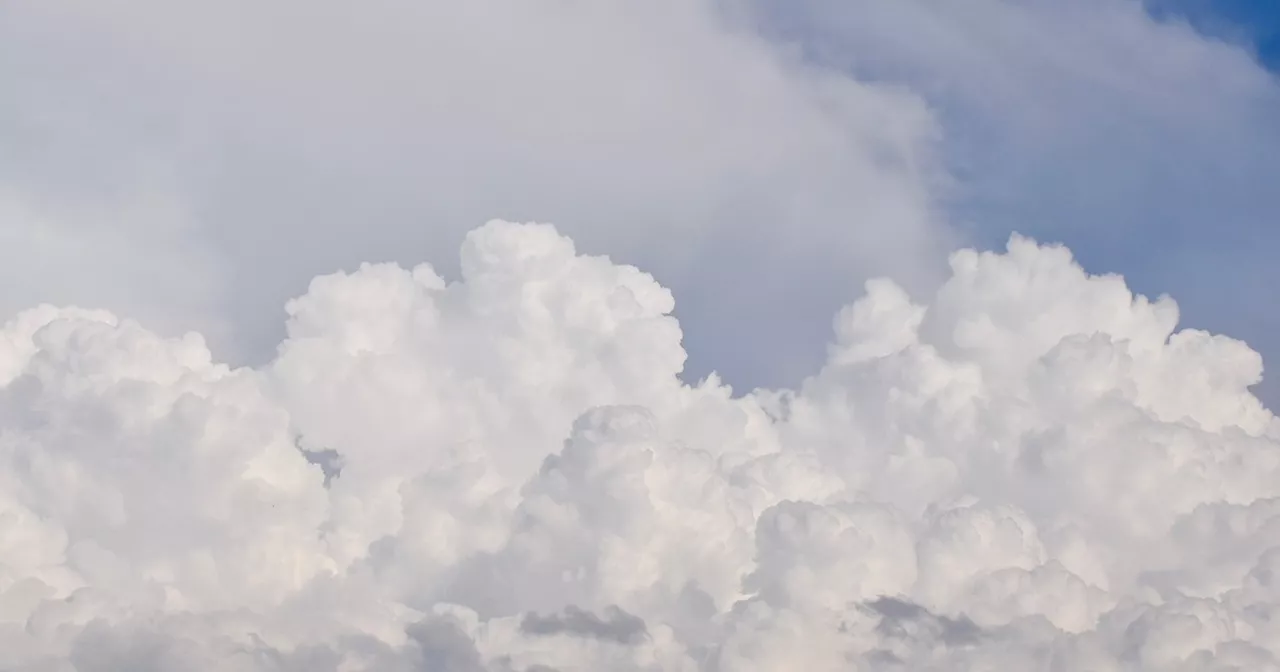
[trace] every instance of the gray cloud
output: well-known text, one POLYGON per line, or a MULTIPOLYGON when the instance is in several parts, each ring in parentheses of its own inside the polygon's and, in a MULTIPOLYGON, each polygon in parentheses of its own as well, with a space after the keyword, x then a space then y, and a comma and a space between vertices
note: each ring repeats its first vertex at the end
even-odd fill
POLYGON ((962 615, 956 618, 934 614, 918 604, 892 597, 882 597, 869 602, 864 605, 881 618, 877 629, 887 637, 903 637, 925 639, 936 639, 950 646, 956 646, 976 643, 984 632, 973 621, 962 615))
POLYGON ((407 633, 415 646, 420 657, 420 669, 424 672, 485 672, 489 669, 484 663, 471 638, 454 623, 443 620, 429 620, 409 626, 407 633))
POLYGON ((324 487, 329 487, 333 480, 341 476, 344 462, 342 455, 337 451, 331 448, 313 449, 304 448, 299 444, 299 450, 308 462, 321 468, 324 478, 324 487))
POLYGON ((0 157, 1 314, 40 302, 81 303, 119 310, 168 333, 196 327, 220 354, 238 362, 266 360, 280 337, 279 307, 313 276, 366 261, 432 262, 454 277, 452 254, 465 231, 491 217, 556 222, 587 250, 642 265, 678 288, 698 369, 724 368, 746 380, 796 375, 815 366, 830 314, 862 278, 891 271, 904 282, 928 285, 954 239, 934 207, 931 185, 943 179, 934 156, 936 121, 918 98, 901 89, 864 83, 790 59, 784 50, 737 25, 708 1, 602 2, 571 7, 549 1, 467 4, 373 0, 352 14, 340 3, 285 2, 267 10, 251 2, 206 2, 179 12, 162 0, 127 0, 106 13, 94 2, 21 0, 0 7, 0 86, 13 102, 0 119, 0 143, 16 148, 0 157), (752 345, 712 339, 704 333, 756 333, 752 345), (776 330, 780 321, 809 326, 776 330))
POLYGON ((694 377, 719 368, 732 383, 790 384, 817 365, 828 319, 849 290, 869 276, 888 273, 919 292, 930 289, 945 251, 964 241, 998 246, 1012 229, 1067 242, 1096 271, 1124 271, 1142 292, 1176 291, 1192 323, 1240 335, 1270 352, 1274 319, 1250 305, 1272 285, 1273 214, 1280 204, 1270 182, 1280 151, 1280 86, 1240 48, 1201 37, 1185 26, 1154 21, 1134 2, 971 2, 963 5, 875 0, 845 3, 655 2, 633 12, 616 0, 564 14, 544 0, 461 9, 449 3, 366 2, 355 16, 315 3, 284 4, 269 12, 235 3, 205 3, 185 13, 157 0, 129 0, 107 13, 91 2, 46 3, 24 0, 0 8, 0 85, 14 101, 0 120, 0 207, 4 315, 44 300, 114 308, 169 334, 199 328, 220 355, 237 362, 262 362, 279 339, 279 306, 317 274, 367 261, 432 262, 453 277, 450 255, 465 230, 492 216, 555 221, 584 247, 651 270, 679 292, 694 377), (756 24, 725 8, 775 8, 756 24))
POLYGON ((564 634, 572 636, 593 638, 628 645, 640 642, 648 635, 644 620, 615 606, 607 606, 602 617, 573 605, 569 605, 559 614, 540 615, 535 613, 525 614, 520 625, 521 631, 530 634, 543 636, 564 634))

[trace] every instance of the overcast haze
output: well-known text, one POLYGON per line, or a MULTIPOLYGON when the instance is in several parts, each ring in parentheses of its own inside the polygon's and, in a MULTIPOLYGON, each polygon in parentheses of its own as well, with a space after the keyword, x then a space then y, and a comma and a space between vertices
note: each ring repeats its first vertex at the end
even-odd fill
POLYGON ((804 373, 770 365, 798 343, 820 347, 830 313, 867 274, 892 271, 906 282, 927 283, 955 241, 933 203, 933 185, 943 180, 936 151, 940 128, 924 100, 906 89, 864 83, 794 57, 703 3, 412 3, 377 0, 354 12, 323 2, 173 4, 143 0, 110 7, 96 3, 11 3, 4 24, 4 87, 16 94, 3 131, 17 146, 6 166, 12 185, 7 200, 29 222, 4 252, 22 261, 6 267, 22 284, 5 299, 9 312, 37 300, 86 301, 136 314, 166 331, 202 325, 219 351, 239 361, 262 360, 279 337, 280 306, 314 275, 372 260, 436 261, 448 271, 462 233, 492 217, 555 222, 588 249, 644 265, 683 291, 690 318, 713 333, 753 332, 752 339, 705 339, 699 357, 748 383, 804 373), (119 249, 109 261, 84 239, 113 220, 107 243, 119 249), (62 262, 31 269, 39 249, 53 244, 62 262), (170 279, 161 286, 145 280, 155 273, 170 279))
POLYGON ((798 0, 223 2, 12 0, 0 4, 0 645, 7 669, 34 672, 154 670, 734 671, 844 670, 1280 670, 1280 425, 1266 407, 1279 389, 1264 372, 1280 354, 1275 311, 1280 95, 1264 14, 1184 0, 798 0))

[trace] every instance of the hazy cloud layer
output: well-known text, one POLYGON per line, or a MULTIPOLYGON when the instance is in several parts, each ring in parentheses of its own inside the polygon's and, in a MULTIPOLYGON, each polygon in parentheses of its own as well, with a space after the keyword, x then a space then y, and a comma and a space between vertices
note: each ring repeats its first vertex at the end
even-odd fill
MULTIPOLYGON (((709 339, 700 349, 719 368, 750 370, 756 347, 793 352, 797 328, 768 328, 778 321, 821 324, 845 290, 870 274, 892 272, 906 282, 926 284, 954 243, 932 205, 934 184, 944 180, 936 155, 939 126, 921 98, 900 87, 860 82, 832 69, 806 64, 705 0, 583 2, 484 0, 473 2, 217 2, 20 0, 0 6, 0 85, 9 101, 0 115, 0 217, 4 217, 0 311, 8 315, 37 301, 76 302, 126 311, 171 334, 198 327, 234 361, 263 361, 279 337, 279 305, 315 275, 369 261, 434 259, 452 274, 450 253, 467 229, 494 216, 555 221, 588 248, 638 262, 684 289, 691 319, 717 327, 707 333, 755 332, 753 343, 709 339)), ((764 377, 791 367, 781 353, 764 377)))
POLYGON ((320 278, 288 306, 287 336, 274 359, 260 368, 229 368, 215 362, 198 335, 168 340, 110 313, 43 307, 21 313, 0 331, 0 643, 12 670, 643 670, 1276 669, 1280 658, 1280 425, 1246 389, 1260 376, 1261 359, 1242 342, 1177 327, 1177 306, 1132 295, 1119 277, 1086 275, 1065 250, 1014 237, 1005 253, 957 252, 940 290, 914 299, 891 281, 878 280, 837 316, 826 365, 796 389, 736 396, 713 380, 692 388, 677 379, 685 358, 671 293, 638 269, 582 254, 550 227, 493 222, 465 237, 456 282, 446 282, 429 266, 376 265, 320 278), (336 451, 342 473, 327 473, 303 451, 336 451))
POLYGON ((219 2, 12 0, 0 6, 0 252, 0 315, 44 301, 100 306, 133 315, 167 335, 198 328, 229 361, 261 363, 279 339, 279 306, 312 276, 367 261, 434 262, 453 277, 450 252, 474 223, 496 216, 556 222, 586 249, 643 265, 680 293, 695 377, 716 369, 738 385, 792 384, 818 364, 825 320, 852 286, 881 273, 920 291, 934 287, 944 255, 961 244, 997 246, 1014 230, 1070 244, 1093 268, 1122 271, 1144 292, 1178 292, 1193 323, 1232 332, 1271 353, 1274 318, 1250 308, 1277 280, 1272 268, 1280 147, 1280 86, 1240 45, 1223 44, 1175 23, 1155 21, 1136 0, 922 2, 889 0, 766 2, 759 0, 371 2, 219 2))

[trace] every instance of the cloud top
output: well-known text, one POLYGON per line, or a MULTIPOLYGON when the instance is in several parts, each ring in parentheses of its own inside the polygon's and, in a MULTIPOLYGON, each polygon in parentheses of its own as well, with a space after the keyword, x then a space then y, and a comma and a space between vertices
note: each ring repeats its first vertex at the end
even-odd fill
POLYGON ((581 253, 551 226, 494 221, 466 235, 456 281, 426 266, 373 265, 319 278, 288 306, 287 337, 266 366, 236 369, 216 362, 199 335, 167 339, 106 312, 44 306, 18 314, 0 330, 0 645, 14 670, 376 670, 521 671, 625 669, 710 671, 1035 669, 1260 670, 1280 667, 1280 425, 1249 391, 1261 376, 1261 359, 1241 341, 1178 327, 1174 301, 1134 296, 1119 277, 1087 275, 1064 248, 1015 237, 1004 251, 953 254, 950 279, 924 301, 884 279, 837 315, 826 364, 795 389, 735 393, 714 378, 689 386, 678 379, 685 360, 672 294, 639 269, 581 253))

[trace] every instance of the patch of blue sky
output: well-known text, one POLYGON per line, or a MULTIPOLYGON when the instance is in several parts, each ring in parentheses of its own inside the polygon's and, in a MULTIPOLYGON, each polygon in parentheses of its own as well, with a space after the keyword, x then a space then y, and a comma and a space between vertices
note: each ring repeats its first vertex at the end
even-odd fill
POLYGON ((980 247, 1000 247, 1012 230, 1069 246, 1090 272, 1120 272, 1134 290, 1149 295, 1172 294, 1182 308, 1183 324, 1241 338, 1262 353, 1270 371, 1260 391, 1273 408, 1280 399, 1280 313, 1272 308, 1280 283, 1280 78, 1259 64, 1276 65, 1280 1, 1154 0, 1148 6, 1113 0, 936 3, 919 0, 863 0, 851 3, 804 0, 784 5, 763 1, 765 30, 800 45, 808 56, 866 79, 903 85, 925 97, 944 126, 944 157, 958 184, 947 205, 949 215, 980 247))
POLYGON ((1155 16, 1162 19, 1179 18, 1189 21, 1199 31, 1206 35, 1234 41, 1249 48, 1263 65, 1274 71, 1280 68, 1280 3, 1275 0, 1148 0, 1148 9, 1155 16))

